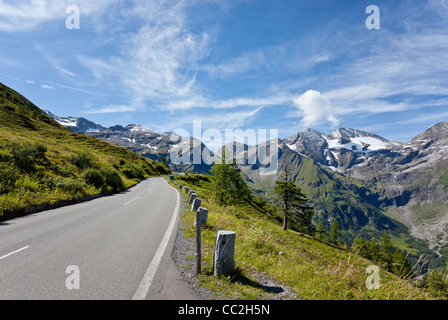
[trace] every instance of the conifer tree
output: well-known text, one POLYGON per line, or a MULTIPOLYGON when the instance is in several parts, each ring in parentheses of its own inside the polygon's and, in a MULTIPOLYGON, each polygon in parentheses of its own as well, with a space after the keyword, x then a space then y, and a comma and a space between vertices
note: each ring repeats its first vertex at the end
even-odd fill
POLYGON ((308 198, 302 193, 301 189, 292 182, 288 181, 276 181, 274 189, 274 193, 276 194, 282 205, 283 217, 283 231, 288 229, 289 218, 296 222, 301 232, 313 233, 312 218, 314 214, 314 209, 307 204, 308 198))
POLYGON ((370 255, 367 241, 366 241, 362 238, 358 237, 354 239, 352 246, 352 250, 356 253, 362 257, 369 259, 370 255))
POLYGON ((242 177, 241 172, 237 167, 235 161, 231 164, 226 163, 226 152, 224 147, 222 154, 222 161, 214 166, 210 171, 212 175, 213 191, 215 195, 215 200, 222 206, 229 205, 236 202, 249 199, 253 196, 242 177))
POLYGON ((340 226, 337 221, 336 218, 331 225, 330 227, 329 238, 332 243, 337 244, 342 234, 340 230, 340 226))
POLYGON ((325 232, 326 233, 322 222, 320 219, 319 221, 316 228, 316 238, 319 240, 324 240, 322 239, 326 236, 325 232))
POLYGON ((393 263, 392 268, 392 272, 397 275, 401 277, 405 277, 410 273, 412 269, 410 264, 406 257, 400 249, 396 249, 396 250, 392 257, 392 261, 393 263))
POLYGON ((393 249, 392 244, 390 238, 386 232, 383 232, 383 233, 380 246, 381 262, 383 262, 384 263, 387 270, 390 271, 392 270, 392 247, 393 249))
POLYGON ((380 259, 380 254, 378 244, 373 236, 370 242, 368 242, 368 252, 369 254, 368 259, 372 260, 373 261, 379 261, 380 259))

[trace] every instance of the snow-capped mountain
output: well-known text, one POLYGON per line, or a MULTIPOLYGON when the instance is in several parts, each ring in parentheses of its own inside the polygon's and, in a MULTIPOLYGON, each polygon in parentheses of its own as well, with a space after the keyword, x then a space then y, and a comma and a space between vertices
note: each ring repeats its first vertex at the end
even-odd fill
POLYGON ((326 134, 310 129, 305 132, 301 132, 283 140, 286 145, 292 150, 313 159, 321 164, 339 172, 343 172, 355 165, 360 165, 367 162, 372 157, 390 152, 401 143, 391 141, 374 134, 359 130, 347 128, 341 128, 332 133, 326 134))
MULTIPOLYGON (((346 230, 389 230, 395 232, 398 238, 402 234, 411 235, 426 242, 431 250, 440 255, 448 255, 448 122, 442 122, 423 132, 407 143, 392 141, 368 132, 347 128, 341 128, 328 134, 309 129, 284 139, 279 139, 256 146, 234 143, 225 146, 234 155, 251 188, 266 195, 286 167, 290 171, 289 178, 302 186, 318 209, 319 217, 327 224, 336 218, 346 230), (272 162, 277 162, 277 166, 271 167, 272 162)), ((46 112, 60 123, 69 128, 130 149, 154 160, 168 159, 172 170, 182 172, 208 172, 213 164, 212 159, 220 159, 221 149, 216 156, 199 140, 191 137, 181 137, 171 133, 161 133, 137 124, 125 126, 116 125, 107 129, 81 118, 60 118, 46 112), (169 157, 174 154, 183 159, 187 150, 190 154, 186 164, 178 165, 169 157), (89 124, 81 127, 82 122, 89 124)))
POLYGON ((125 147, 135 152, 154 160, 160 161, 164 158, 168 159, 171 169, 175 171, 190 172, 208 172, 213 162, 211 159, 213 154, 200 140, 189 137, 181 137, 173 132, 165 133, 161 133, 138 124, 131 124, 125 127, 118 125, 107 128, 103 127, 85 119, 72 117, 67 118, 59 117, 47 111, 48 115, 57 121, 62 125, 78 133, 84 133, 110 143, 125 147), (174 159, 169 159, 172 154, 178 155, 179 160, 176 164, 174 159), (188 158, 182 156, 183 152, 188 158), (187 152, 190 152, 189 158, 187 152))
POLYGON ((60 117, 54 114, 47 110, 43 110, 46 114, 55 120, 63 126, 69 128, 73 131, 77 133, 84 133, 99 132, 105 130, 106 128, 84 118, 78 117, 60 117))
POLYGON ((191 137, 181 137, 174 133, 161 133, 137 124, 132 124, 125 127, 119 126, 114 126, 100 132, 93 133, 89 133, 89 135, 108 142, 125 147, 154 160, 160 160, 165 157, 169 162, 170 168, 175 171, 190 172, 198 172, 200 173, 207 172, 211 167, 212 162, 207 155, 211 154, 210 150, 199 140, 191 137), (176 155, 179 159, 172 159, 172 155, 176 155), (190 153, 188 156, 187 151, 190 153))

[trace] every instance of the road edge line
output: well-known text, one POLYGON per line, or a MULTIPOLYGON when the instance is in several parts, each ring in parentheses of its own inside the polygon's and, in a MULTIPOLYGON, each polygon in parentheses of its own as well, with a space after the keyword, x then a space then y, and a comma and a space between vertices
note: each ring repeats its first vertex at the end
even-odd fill
POLYGON ((180 202, 180 197, 179 193, 176 189, 177 201, 175 209, 169 225, 167 230, 144 276, 137 290, 132 299, 133 300, 144 300, 149 291, 151 285, 154 277, 157 271, 159 265, 163 257, 169 242, 176 223, 179 212, 180 202))

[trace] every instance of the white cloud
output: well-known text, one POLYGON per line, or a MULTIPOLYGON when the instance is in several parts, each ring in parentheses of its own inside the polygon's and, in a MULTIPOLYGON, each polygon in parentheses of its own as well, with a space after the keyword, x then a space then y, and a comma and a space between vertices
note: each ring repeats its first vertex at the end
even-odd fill
POLYGON ((226 109, 231 109, 243 107, 254 107, 254 108, 280 105, 292 102, 292 98, 287 94, 283 93, 276 93, 278 94, 266 97, 241 97, 219 100, 208 99, 202 96, 195 96, 185 100, 173 101, 162 106, 161 109, 170 111, 183 110, 187 110, 196 108, 219 109, 225 110, 226 109))
POLYGON ((55 88, 53 86, 49 85, 41 85, 41 88, 50 90, 54 90, 55 88))
POLYGON ((330 122, 334 126, 339 125, 339 120, 335 117, 334 113, 334 109, 332 104, 330 100, 319 92, 314 90, 309 90, 303 94, 293 100, 295 105, 299 109, 299 114, 302 118, 301 125, 308 127, 323 122, 330 122))
POLYGON ((158 105, 174 101, 189 100, 200 95, 201 88, 196 81, 196 71, 198 62, 209 53, 209 35, 205 33, 196 34, 188 31, 186 19, 186 8, 194 2, 184 1, 136 1, 122 14, 133 20, 139 21, 141 26, 138 30, 120 39, 120 52, 108 58, 101 59, 82 56, 78 56, 78 61, 84 66, 90 70, 97 80, 110 85, 125 92, 131 99, 131 104, 141 107, 149 100, 158 105))
POLYGON ((79 6, 82 17, 96 17, 103 14, 106 8, 118 2, 120 0, 59 0, 55 1, 51 0, 30 0, 12 1, 0 0, 0 31, 9 32, 25 32, 30 31, 42 24, 49 21, 60 20, 63 27, 65 27, 65 20, 68 16, 66 12, 66 8, 71 5, 75 5, 79 6))
POLYGON ((326 54, 324 55, 317 55, 311 58, 311 62, 314 62, 312 63, 317 64, 330 61, 331 59, 330 55, 326 54))
POLYGON ((116 113, 120 113, 133 112, 137 110, 137 108, 132 107, 124 105, 111 105, 98 109, 93 109, 86 112, 88 114, 101 114, 116 113))

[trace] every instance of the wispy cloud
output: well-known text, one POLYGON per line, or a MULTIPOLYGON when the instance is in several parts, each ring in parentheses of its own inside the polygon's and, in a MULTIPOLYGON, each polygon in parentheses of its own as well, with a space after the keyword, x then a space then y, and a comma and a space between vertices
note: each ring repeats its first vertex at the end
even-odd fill
POLYGON ((97 22, 97 18, 104 14, 105 9, 119 2, 119 0, 98 0, 94 1, 86 0, 60 0, 56 1, 46 0, 28 0, 14 1, 0 0, 0 31, 9 32, 27 32, 32 30, 47 22, 61 20, 61 25, 65 26, 65 20, 68 16, 66 12, 66 8, 71 5, 76 5, 80 8, 82 16, 85 18, 91 17, 97 22))
POLYGON ((44 84, 46 85, 41 85, 41 88, 49 90, 54 90, 55 88, 53 86, 49 85, 44 84))
POLYGON ((133 1, 123 14, 139 21, 141 25, 135 32, 129 33, 122 40, 120 44, 121 49, 118 53, 106 58, 83 56, 78 56, 78 60, 102 85, 107 84, 124 93, 128 96, 130 104, 140 108, 144 107, 149 100, 152 105, 166 104, 173 101, 184 100, 189 100, 201 95, 201 87, 196 81, 196 67, 198 62, 208 54, 208 45, 209 37, 207 33, 195 34, 188 31, 185 10, 191 2, 183 1, 133 1))
POLYGON ((92 109, 87 111, 86 113, 89 114, 101 114, 120 113, 133 112, 137 111, 137 108, 124 105, 111 105, 98 109, 92 109))
POLYGON ((62 66, 62 62, 58 59, 50 56, 46 50, 39 44, 35 43, 34 46, 37 51, 45 57, 45 58, 50 64, 59 74, 72 77, 75 77, 76 75, 74 72, 70 71, 62 66))

